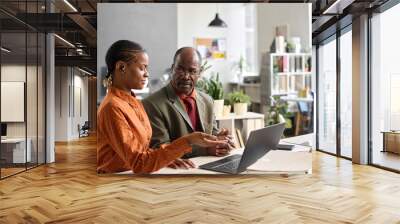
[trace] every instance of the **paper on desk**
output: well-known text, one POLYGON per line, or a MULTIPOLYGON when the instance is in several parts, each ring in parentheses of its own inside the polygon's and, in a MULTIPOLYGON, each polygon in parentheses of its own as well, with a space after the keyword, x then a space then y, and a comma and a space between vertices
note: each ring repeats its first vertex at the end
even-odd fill
POLYGON ((312 154, 308 151, 300 151, 293 153, 293 151, 274 150, 269 152, 268 154, 249 167, 248 168, 249 171, 255 171, 278 172, 307 172, 311 171, 312 167, 312 154))
POLYGON ((309 146, 298 145, 294 145, 293 149, 290 151, 295 152, 311 152, 312 150, 313 149, 309 146))

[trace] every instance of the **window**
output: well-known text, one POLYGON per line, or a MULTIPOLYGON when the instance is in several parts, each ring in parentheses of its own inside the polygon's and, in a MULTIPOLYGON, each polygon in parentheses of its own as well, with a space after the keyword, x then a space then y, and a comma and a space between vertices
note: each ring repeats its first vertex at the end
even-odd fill
MULTIPOLYGON (((1 50, 0 65, 1 73, 0 77, 1 85, 0 111, 2 115, 1 121, 2 127, 7 128, 2 135, 0 147, 0 178, 4 178, 11 175, 18 173, 45 163, 45 62, 46 58, 45 49, 45 35, 34 28, 25 24, 6 14, 0 12, 0 17, 8 23, 3 23, 0 32, 0 42, 1 50), (12 101, 8 96, 13 95, 16 100, 12 101), (11 107, 19 109, 10 111, 11 107)), ((10 2, 1 2, 0 6, 12 6, 19 14, 30 13, 42 13, 43 9, 44 1, 36 1, 28 2, 24 1, 16 2, 8 1, 10 2)))
POLYGON ((340 36, 340 123, 340 141, 341 145, 340 147, 341 155, 345 157, 352 158, 352 38, 351 25, 348 32, 346 32, 340 36))
POLYGON ((318 61, 319 65, 318 72, 318 103, 318 134, 317 138, 318 144, 318 149, 331 153, 336 153, 336 135, 337 131, 336 126, 336 40, 334 39, 324 44, 319 46, 318 51, 318 61))
POLYGON ((400 170, 400 157, 398 153, 400 153, 400 132, 391 136, 385 140, 383 132, 400 131, 400 102, 399 98, 400 94, 400 70, 398 58, 400 47, 398 43, 400 39, 400 32, 396 28, 400 19, 400 5, 397 5, 380 14, 375 15, 371 20, 372 38, 372 53, 371 58, 372 62, 371 81, 371 95, 370 99, 371 109, 370 113, 372 125, 370 124, 372 141, 372 162, 373 164, 397 170, 400 170))
POLYGON ((245 33, 246 31, 245 39, 246 43, 245 48, 245 56, 247 67, 247 72, 254 73, 252 74, 257 74, 257 62, 256 57, 257 59, 256 44, 256 4, 246 4, 245 7, 245 33))

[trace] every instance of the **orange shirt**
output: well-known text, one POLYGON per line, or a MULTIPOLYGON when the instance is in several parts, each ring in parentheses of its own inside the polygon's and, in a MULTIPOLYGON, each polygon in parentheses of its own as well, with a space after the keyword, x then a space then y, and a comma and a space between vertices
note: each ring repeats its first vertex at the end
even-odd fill
POLYGON ((163 145, 157 150, 150 149, 149 145, 152 134, 151 126, 146 113, 141 103, 133 96, 117 88, 111 87, 99 108, 97 118, 97 171, 101 173, 107 173, 131 170, 135 173, 148 173, 156 171, 167 166, 170 162, 193 150, 186 140, 181 138, 174 141, 170 144, 163 145))

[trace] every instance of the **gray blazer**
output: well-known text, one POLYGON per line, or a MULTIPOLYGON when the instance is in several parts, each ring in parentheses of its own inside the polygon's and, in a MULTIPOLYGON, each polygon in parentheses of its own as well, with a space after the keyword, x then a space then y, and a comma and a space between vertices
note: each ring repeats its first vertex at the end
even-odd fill
MULTIPOLYGON (((176 94, 171 84, 168 84, 142 101, 144 107, 150 120, 152 128, 152 137, 150 146, 156 148, 162 144, 171 142, 178 138, 194 131, 184 105, 176 94)), ((199 115, 201 128, 205 133, 215 135, 219 132, 213 110, 213 101, 210 96, 200 91, 196 91, 196 100, 197 110, 199 115)), ((207 153, 205 149, 198 147, 193 147, 192 153, 184 155, 184 158, 188 158, 196 156, 207 155, 207 153)))

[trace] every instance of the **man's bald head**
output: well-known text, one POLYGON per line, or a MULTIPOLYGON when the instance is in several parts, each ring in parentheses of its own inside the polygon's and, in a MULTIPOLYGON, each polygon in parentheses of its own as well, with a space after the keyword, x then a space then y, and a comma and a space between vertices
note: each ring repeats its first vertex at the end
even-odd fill
POLYGON ((186 55, 183 57, 187 58, 185 57, 192 55, 196 55, 199 65, 201 65, 202 61, 201 55, 200 52, 192 47, 183 47, 179 49, 178 49, 175 54, 173 60, 173 64, 174 66, 178 58, 179 55, 179 58, 181 54, 182 54, 186 55))

